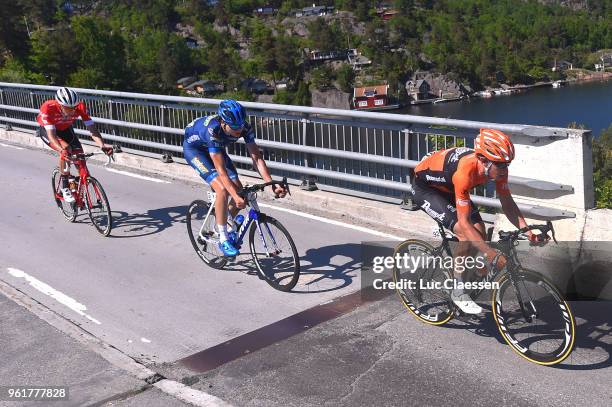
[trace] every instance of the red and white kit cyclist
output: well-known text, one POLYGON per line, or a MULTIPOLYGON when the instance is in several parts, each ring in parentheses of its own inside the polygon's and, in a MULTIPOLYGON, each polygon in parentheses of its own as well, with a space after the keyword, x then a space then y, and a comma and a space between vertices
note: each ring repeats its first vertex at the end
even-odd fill
MULTIPOLYGON (((527 226, 524 218, 514 200, 508 187, 508 166, 515 156, 515 150, 509 136, 500 131, 491 129, 481 129, 475 141, 474 149, 462 147, 437 151, 424 158, 415 168, 414 196, 413 201, 430 216, 450 230, 454 232, 460 242, 467 242, 458 245, 455 255, 459 257, 468 255, 473 247, 483 253, 488 261, 493 261, 497 257, 495 267, 503 267, 506 262, 505 257, 485 243, 485 227, 478 210, 470 199, 470 192, 475 186, 483 185, 490 180, 495 181, 497 194, 501 202, 503 211, 510 222, 518 228, 527 226)), ((466 313, 477 314, 481 312, 481 308, 462 290, 454 289, 450 295, 457 306, 466 313)), ((529 232, 529 239, 533 242, 538 241, 537 235, 529 232)), ((455 270, 455 277, 461 281, 463 276, 455 270)))
POLYGON ((72 127, 73 122, 80 118, 90 132, 93 140, 107 155, 112 155, 113 151, 112 146, 105 144, 100 134, 96 129, 93 121, 88 114, 84 103, 80 101, 77 93, 69 88, 63 87, 56 92, 56 98, 45 102, 41 106, 37 121, 40 126, 36 133, 53 149, 60 153, 59 159, 62 187, 61 191, 66 202, 75 202, 68 186, 68 179, 70 175, 70 167, 65 158, 74 152, 82 152, 82 146, 72 127))

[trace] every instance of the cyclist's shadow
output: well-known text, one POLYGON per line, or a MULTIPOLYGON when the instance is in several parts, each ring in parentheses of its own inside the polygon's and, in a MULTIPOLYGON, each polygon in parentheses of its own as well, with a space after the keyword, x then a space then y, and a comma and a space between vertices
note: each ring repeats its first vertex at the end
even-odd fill
MULTIPOLYGON (((576 326, 574 350, 565 361, 551 367, 567 370, 590 370, 606 368, 612 366, 612 321, 610 317, 612 313, 612 301, 585 301, 570 301, 570 306, 574 313, 576 321, 576 326)), ((453 320, 444 326, 448 328, 472 330, 475 334, 485 337, 494 337, 501 345, 507 345, 501 336, 492 316, 489 304, 480 304, 488 311, 477 319, 462 318, 453 320)))
MULTIPOLYGON (((300 278, 295 288, 291 290, 292 293, 311 294, 333 291, 349 286, 360 269, 361 265, 361 244, 348 243, 308 249, 305 254, 300 257, 300 278)), ((248 252, 248 243, 242 246, 243 255, 239 256, 235 262, 226 266, 227 270, 237 271, 252 275, 257 275, 255 266, 248 252)))
POLYGON ((293 291, 299 293, 307 294, 327 292, 341 289, 352 284, 361 267, 361 244, 351 243, 345 243, 308 249, 303 257, 301 257, 301 270, 300 281, 293 291))
POLYGON ((570 306, 574 313, 576 321, 576 340, 574 350, 567 360, 561 364, 555 367, 566 370, 590 370, 606 368, 612 366, 612 317, 612 301, 591 301, 583 300, 581 301, 571 301, 570 306))
POLYGON ((119 238, 131 238, 147 236, 161 232, 171 227, 176 223, 186 223, 186 218, 187 206, 175 206, 148 210, 144 213, 130 213, 119 211, 112 211, 113 221, 113 228, 110 237, 119 238))

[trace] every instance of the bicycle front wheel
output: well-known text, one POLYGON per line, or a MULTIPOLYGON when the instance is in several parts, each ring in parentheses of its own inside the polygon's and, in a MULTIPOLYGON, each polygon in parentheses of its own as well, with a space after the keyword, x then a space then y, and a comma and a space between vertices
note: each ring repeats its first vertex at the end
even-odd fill
POLYGON ((250 248, 252 257, 261 278, 274 288, 281 291, 289 291, 294 288, 298 281, 300 273, 300 265, 298 253, 295 245, 289 233, 281 223, 275 219, 266 215, 260 214, 260 219, 253 222, 249 232, 250 248))
POLYGON ((433 325, 440 325, 444 324, 453 318, 455 309, 450 299, 449 290, 444 287, 444 283, 452 278, 452 272, 444 268, 438 267, 429 260, 439 256, 435 248, 424 241, 410 239, 400 243, 396 248, 392 258, 408 258, 410 267, 404 268, 398 268, 396 263, 393 269, 393 279, 396 284, 396 290, 403 304, 416 318, 425 323, 433 325))
POLYGON ((561 294, 553 285, 541 276, 527 271, 520 271, 512 277, 506 272, 498 278, 499 288, 494 290, 492 294, 492 306, 494 317, 503 338, 514 351, 522 357, 532 362, 543 365, 552 365, 562 362, 572 352, 575 339, 575 321, 570 307, 561 294))
POLYGON ((112 216, 110 206, 106 195, 99 181, 93 177, 89 177, 87 180, 85 195, 85 205, 92 223, 99 233, 105 236, 109 236, 112 229, 112 216))
POLYGON ((61 174, 57 166, 52 173, 52 187, 53 197, 58 207, 65 219, 70 222, 74 222, 76 218, 78 211, 77 207, 75 202, 71 203, 68 203, 64 201, 61 191, 61 174))
POLYGON ((221 269, 227 264, 228 260, 223 256, 223 252, 218 247, 218 236, 215 231, 216 219, 214 208, 210 209, 210 204, 201 200, 195 200, 189 206, 186 217, 187 229, 192 246, 202 261, 211 267, 217 269, 221 269), (209 208, 211 211, 208 216, 209 208))

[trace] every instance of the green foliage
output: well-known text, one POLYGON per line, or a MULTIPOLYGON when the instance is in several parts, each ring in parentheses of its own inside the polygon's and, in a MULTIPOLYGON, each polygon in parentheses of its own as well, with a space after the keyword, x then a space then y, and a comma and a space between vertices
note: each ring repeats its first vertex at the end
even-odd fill
POLYGON ((8 7, 14 7, 15 5, 19 5, 21 9, 20 14, 14 14, 13 17, 18 16, 21 18, 26 15, 30 25, 30 30, 33 30, 35 25, 50 26, 54 21, 54 17, 58 9, 58 2, 54 0, 20 0, 14 1, 4 1, 1 8, 8 7))
POLYGON ((280 90, 275 93, 273 98, 273 102, 278 104, 282 104, 289 105, 293 104, 293 96, 291 92, 283 90, 280 90))
MULTIPOLYGON (((551 72, 550 65, 554 59, 571 61, 577 67, 592 69, 597 59, 596 50, 612 49, 612 7, 607 0, 595 0, 581 3, 585 10, 551 4, 556 2, 503 0, 495 1, 473 0, 390 0, 386 2, 359 0, 329 0, 317 3, 330 5, 350 13, 319 18, 291 18, 292 10, 313 5, 307 0, 227 0, 211 5, 205 0, 70 0, 76 10, 74 14, 66 13, 61 0, 8 0, 0 8, 0 76, 17 80, 147 92, 176 93, 175 82, 180 76, 199 75, 222 82, 231 89, 248 76, 276 80, 286 77, 298 84, 298 90, 275 96, 280 100, 296 99, 291 103, 306 104, 309 94, 306 84, 299 85, 310 69, 303 64, 302 47, 327 51, 356 47, 374 62, 361 76, 379 83, 381 79, 394 86, 420 69, 448 74, 477 88, 504 80, 509 83, 563 79, 566 72, 551 72), (264 6, 280 8, 277 19, 255 17, 252 10, 264 6), (376 13, 376 8, 384 3, 400 12, 390 20, 384 22, 376 13), (307 24, 308 37, 293 36, 286 31, 296 22, 307 24), (197 37, 202 48, 192 50, 186 47, 183 36, 197 37), (26 23, 33 36, 28 37, 26 23), (365 24, 365 35, 359 28, 365 24)), ((321 89, 329 87, 334 79, 344 91, 350 90, 354 79, 347 67, 340 69, 336 75, 325 67, 311 71, 312 87, 321 89)))
POLYGON ((103 20, 92 17, 74 17, 71 22, 76 41, 81 51, 78 71, 71 75, 68 84, 75 86, 94 88, 117 88, 125 84, 127 74, 123 62, 125 58, 124 41, 120 35, 111 31, 110 25, 103 20))
POLYGON ((22 63, 15 59, 11 58, 6 60, 4 66, 0 67, 0 81, 18 83, 25 83, 42 84, 46 83, 45 79, 42 75, 28 71, 22 63))
POLYGON ((3 3, 0 9, 0 65, 3 61, 5 56, 11 54, 15 56, 22 57, 29 51, 28 46, 28 40, 26 32, 26 28, 24 24, 25 20, 15 17, 23 15, 23 10, 20 5, 14 2, 8 1, 3 3))
POLYGON ((305 82, 299 82, 296 93, 294 97, 293 101, 295 105, 306 106, 310 106, 311 102, 311 95, 308 86, 305 82))
POLYGON ((31 63, 35 71, 39 72, 48 77, 50 83, 65 84, 69 75, 77 70, 79 63, 79 57, 80 50, 73 31, 68 27, 59 27, 53 31, 39 30, 32 35, 32 46, 31 63))
POLYGON ((318 18, 313 21, 308 23, 309 41, 310 48, 322 51, 330 51, 345 47, 346 48, 345 42, 346 40, 346 34, 343 33, 339 22, 335 19, 331 24, 322 18, 318 18))
POLYGON ((337 80, 341 90, 349 93, 353 91, 355 76, 353 69, 350 65, 343 65, 336 73, 337 80))
POLYGON ((612 178, 605 178, 599 174, 594 174, 595 200, 595 204, 597 208, 603 208, 612 209, 612 178))
POLYGON ((593 141, 593 165, 594 175, 595 197, 596 207, 612 209, 612 124, 597 137, 593 141))
POLYGON ((311 71, 311 83, 314 88, 320 90, 324 90, 331 87, 331 84, 334 79, 334 74, 332 70, 327 65, 323 65, 317 68, 316 68, 311 71))
POLYGON ((255 101, 255 96, 245 90, 234 90, 232 91, 228 91, 223 93, 216 97, 216 98, 221 99, 233 99, 239 101, 255 101))
POLYGON ((585 61, 591 50, 599 49, 612 42, 612 23, 610 19, 600 19, 583 12, 577 12, 567 7, 542 5, 537 2, 519 2, 508 0, 493 2, 484 2, 480 0, 467 0, 455 1, 447 0, 436 2, 433 10, 423 10, 421 17, 415 23, 418 31, 427 30, 431 39, 423 48, 441 72, 454 72, 463 80, 468 80, 475 84, 487 84, 493 82, 497 71, 501 70, 508 83, 529 82, 544 78, 544 71, 550 72, 549 66, 555 58, 569 60, 579 67, 585 61))
POLYGON ((310 94, 308 90, 308 86, 305 82, 300 82, 297 87, 297 90, 294 92, 286 90, 278 90, 275 94, 273 98, 273 102, 280 104, 292 105, 309 106, 311 101, 310 94))
POLYGON ((437 135, 428 135, 427 137, 431 152, 434 151, 456 147, 465 147, 465 139, 461 138, 456 138, 456 140, 453 136, 437 135))

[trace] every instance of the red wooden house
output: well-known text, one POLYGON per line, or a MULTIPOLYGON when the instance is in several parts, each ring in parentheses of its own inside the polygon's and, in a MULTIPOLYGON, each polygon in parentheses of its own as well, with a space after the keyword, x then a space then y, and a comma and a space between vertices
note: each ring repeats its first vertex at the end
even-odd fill
POLYGON ((389 104, 388 91, 389 85, 378 85, 374 86, 360 87, 354 88, 353 105, 354 109, 359 110, 363 110, 384 109, 389 104))

